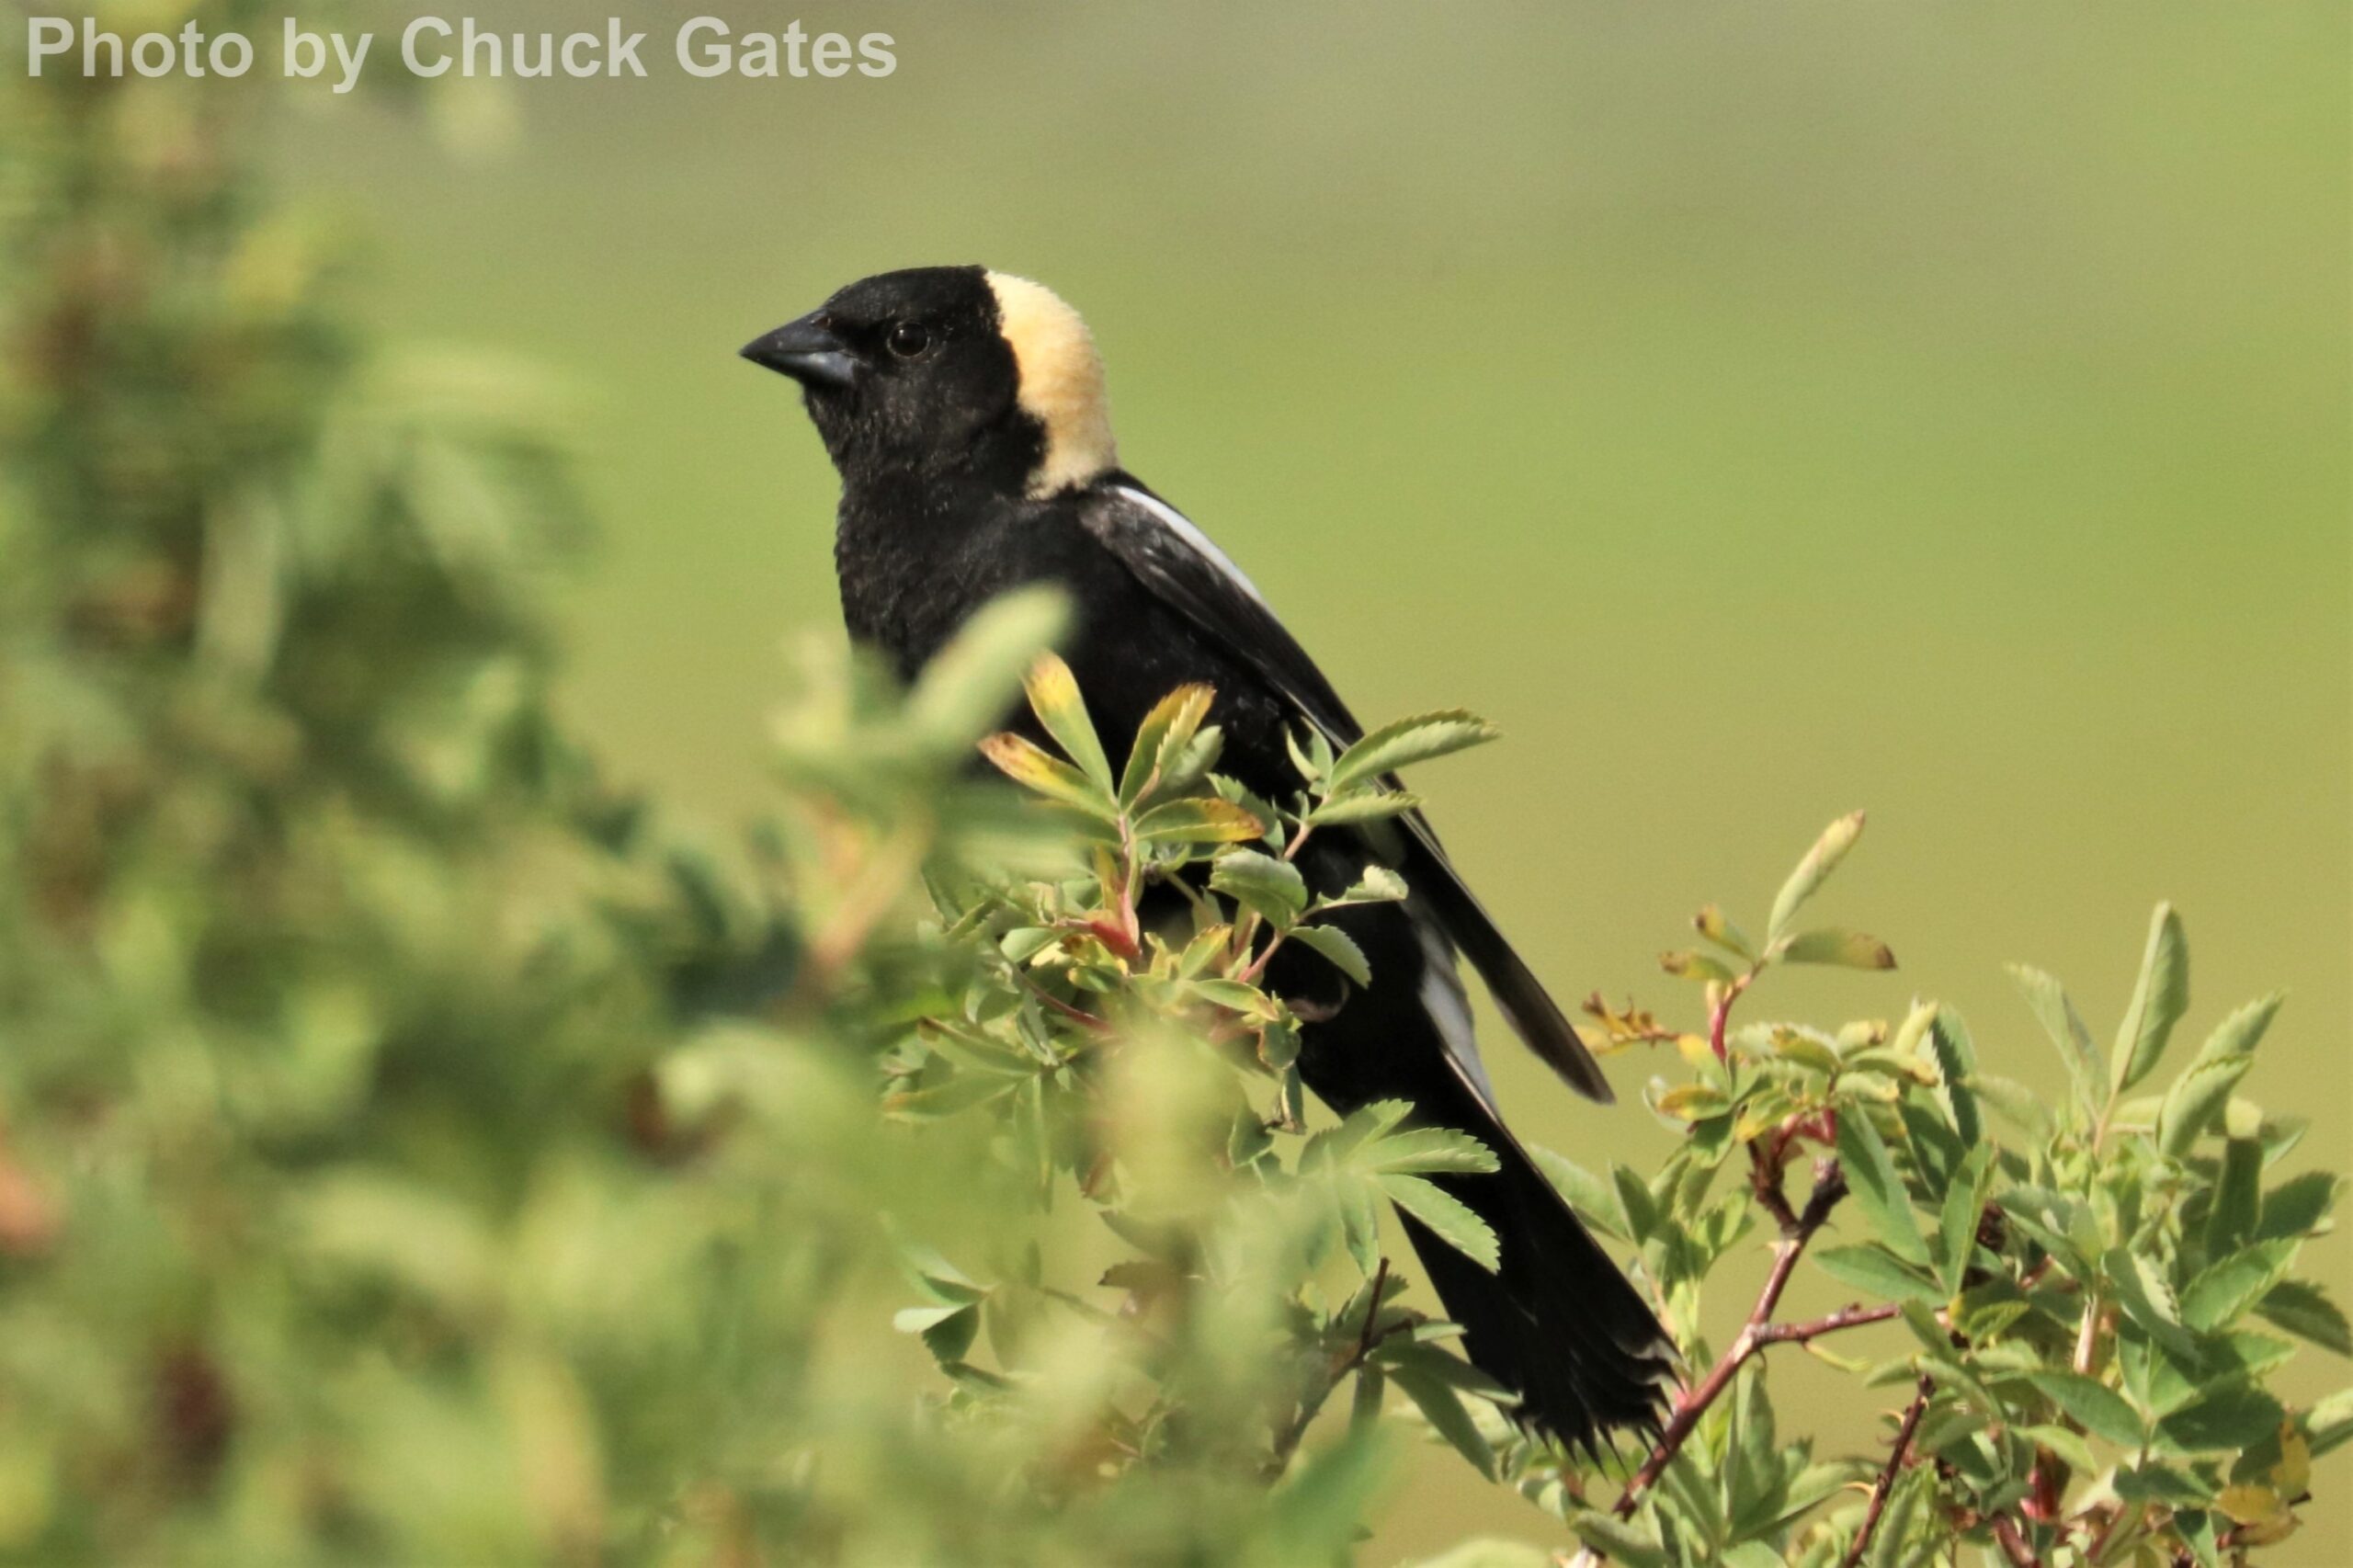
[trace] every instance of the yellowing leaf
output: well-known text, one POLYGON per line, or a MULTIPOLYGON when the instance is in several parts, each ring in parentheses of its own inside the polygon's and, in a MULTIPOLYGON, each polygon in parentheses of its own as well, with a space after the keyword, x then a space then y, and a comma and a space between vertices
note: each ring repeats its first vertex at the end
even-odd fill
POLYGON ((1865 814, 1859 811, 1838 819, 1826 828, 1784 884, 1774 903, 1767 933, 1768 943, 1779 939, 1797 910, 1813 894, 1853 846, 1864 827, 1865 814))
POLYGON ((1724 1110, 1726 1103, 1722 1093, 1708 1085, 1687 1083, 1673 1087, 1658 1096, 1654 1107, 1661 1114, 1688 1122, 1698 1120, 1724 1110))
POLYGON ((1040 654, 1031 665, 1023 682, 1031 708, 1047 731, 1091 782, 1107 794, 1114 789, 1110 768, 1073 673, 1065 662, 1050 651, 1040 654))
POLYGON ((1116 817, 1116 809, 1106 794, 1097 789, 1079 770, 1053 757, 1026 738, 1006 731, 984 737, 978 744, 984 757, 1009 778, 1039 794, 1098 817, 1116 817))

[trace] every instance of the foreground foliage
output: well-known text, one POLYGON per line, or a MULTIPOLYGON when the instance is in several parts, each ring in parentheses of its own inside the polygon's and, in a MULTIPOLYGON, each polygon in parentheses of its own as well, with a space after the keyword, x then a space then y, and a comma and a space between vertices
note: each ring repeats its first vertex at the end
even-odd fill
MULTIPOLYGON (((1258 801, 1217 777, 1214 694, 1174 693, 1129 757, 1108 757, 1057 665, 1050 599, 1002 604, 904 695, 863 665, 813 653, 778 729, 779 807, 748 842, 710 842, 610 788, 548 710, 549 640, 531 586, 580 535, 578 509, 530 381, 473 361, 386 362, 344 324, 329 246, 263 199, 243 149, 262 85, 51 78, 1 86, 0 599, 0 1555, 30 1562, 1259 1562, 1339 1561, 1379 1513, 1403 1443, 1427 1438, 1530 1498, 1523 1548, 1474 1542, 1456 1562, 1542 1562, 1579 1541, 1624 1563, 1923 1562, 1956 1539, 2011 1562, 2226 1562, 2288 1534, 2315 1460, 2353 1432, 2353 1403, 2290 1410, 2272 1391, 2296 1337, 2347 1353, 2344 1317, 2293 1266, 2338 1195, 2327 1174, 2280 1175, 2297 1124, 2241 1096, 2276 1001, 2230 1014, 2196 1051, 2178 1043, 2188 962, 2177 921, 2160 911, 2136 1000, 2105 1054, 2050 978, 2020 978, 2075 1087, 2054 1108, 2004 1080, 1949 1007, 1824 1028, 1749 1019, 1751 989, 1783 964, 1893 965, 1882 943, 1798 921, 1861 826, 1835 825, 1750 940, 1712 909, 1667 968, 1701 987, 1697 1028, 1593 1002, 1597 1040, 1675 1064, 1648 1097, 1678 1135, 1655 1176, 1548 1165, 1593 1224, 1622 1242, 1684 1349, 1688 1383, 1657 1447, 1603 1467, 1521 1439, 1387 1240, 1392 1202, 1482 1262, 1497 1241, 1426 1177, 1489 1162, 1473 1137, 1404 1127, 1393 1104, 1332 1124, 1300 1093, 1297 1016, 1258 983, 1275 945, 1297 944, 1360 980, 1364 963, 1290 869, 1303 838, 1404 809, 1392 773, 1489 736, 1452 712, 1387 726, 1341 757, 1302 743, 1293 794, 1258 801), (1899 1322, 1915 1343, 1856 1372, 1858 1403, 1897 1402, 1888 1445, 1840 1458, 1775 1424, 1770 1364, 1899 1322), (1769 1278, 1728 1345, 1707 1343, 1702 1295, 1762 1252, 1769 1278), (1820 1270, 1857 1304, 1813 1321, 1779 1312, 1795 1275, 1820 1270), (1189 923, 1147 930, 1138 900, 1154 881, 1191 890, 1189 923), (1051 748, 989 733, 1025 691, 1051 748), (1030 796, 972 772, 975 744, 1030 796)), ((1349 901, 1410 892, 1370 864, 1349 901)))

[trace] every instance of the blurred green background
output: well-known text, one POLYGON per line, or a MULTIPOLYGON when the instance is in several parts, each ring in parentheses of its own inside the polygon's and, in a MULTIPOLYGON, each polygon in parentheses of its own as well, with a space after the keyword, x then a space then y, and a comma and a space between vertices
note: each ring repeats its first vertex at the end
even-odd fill
MULTIPOLYGON (((1995 1064, 2047 1084, 2059 1073, 1999 964, 2024 958, 2067 978, 2103 1038, 2126 997, 2151 903, 2175 901, 2195 942, 2193 1028, 2276 984, 2292 995, 2249 1092, 2314 1118, 2300 1163, 2343 1163, 2353 1144, 2353 643, 2348 642, 2347 21, 2343 6, 763 6, 726 8, 734 27, 892 31, 901 68, 887 81, 693 81, 666 57, 686 5, 641 5, 652 79, 443 92, 429 125, 396 106, 302 94, 283 168, 368 236, 375 312, 396 336, 495 344, 557 369, 573 384, 605 541, 566 588, 567 710, 620 772, 726 823, 762 801, 762 720, 783 684, 780 639, 836 622, 829 550, 834 480, 786 385, 735 360, 734 346, 870 270, 969 259, 1040 277, 1080 304, 1107 352, 1123 459, 1221 539, 1368 718, 1462 703, 1502 722, 1510 740, 1424 778, 1457 857, 1557 990, 1693 1007, 1654 962, 1703 899, 1753 914, 1824 821, 1861 804, 1874 824, 1830 911, 1893 942, 1903 971, 1768 989, 1752 1005, 1898 1013, 1915 988, 1961 1005, 1995 1064)), ((1665 1135, 1637 1108, 1596 1114, 1499 1041, 1493 1064, 1522 1131, 1585 1158, 1655 1153, 1665 1135)), ((1541 1518, 1436 1453, 1390 1513, 1383 1551, 1430 1548, 1478 1525, 1542 1538, 1541 1518)), ((2334 1566, 2353 1558, 2353 1512, 2339 1486, 2273 1562, 2334 1566)), ((569 11, 484 2, 485 27, 555 26, 569 11)), ((2353 1287, 2353 1250, 2333 1240, 2307 1256, 2340 1296, 2353 1287)), ((2308 1348, 2289 1391, 2309 1398, 2347 1375, 2308 1348)))

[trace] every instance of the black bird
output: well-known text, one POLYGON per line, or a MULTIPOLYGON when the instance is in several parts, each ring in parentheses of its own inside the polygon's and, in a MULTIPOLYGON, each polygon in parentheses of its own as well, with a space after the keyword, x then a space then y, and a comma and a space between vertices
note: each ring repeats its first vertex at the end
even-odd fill
MULTIPOLYGON (((794 379, 843 482, 835 551, 847 630, 912 676, 976 608, 1010 587, 1058 581, 1074 602, 1074 625, 1063 651, 1107 744, 1120 756, 1152 705, 1180 683, 1209 683, 1226 737, 1220 768, 1265 797, 1297 788, 1285 732, 1310 724, 1341 748, 1362 729, 1248 579, 1194 524, 1118 465, 1097 352, 1080 316, 1044 286, 975 266, 903 270, 864 279, 742 349, 744 357, 794 379)), ((1404 1225, 1473 1362, 1520 1396, 1519 1419, 1565 1440, 1591 1445, 1608 1429, 1654 1427, 1672 1348, 1648 1308, 1505 1127, 1477 1051, 1457 954, 1471 960, 1519 1038, 1580 1093, 1607 1103, 1607 1082, 1564 1017, 1464 883, 1426 821, 1415 812, 1379 847, 1369 834, 1319 834, 1302 855, 1302 871, 1317 892, 1337 892, 1381 852, 1409 883, 1408 902, 1343 911, 1340 919, 1369 957, 1373 982, 1360 993, 1318 960, 1274 966, 1269 981, 1321 1020, 1304 1027, 1300 1062, 1306 1085, 1337 1113, 1386 1097, 1411 1100, 1421 1121, 1467 1131, 1496 1152, 1500 1172, 1440 1178, 1499 1235, 1501 1271, 1492 1275, 1404 1216, 1404 1225)))

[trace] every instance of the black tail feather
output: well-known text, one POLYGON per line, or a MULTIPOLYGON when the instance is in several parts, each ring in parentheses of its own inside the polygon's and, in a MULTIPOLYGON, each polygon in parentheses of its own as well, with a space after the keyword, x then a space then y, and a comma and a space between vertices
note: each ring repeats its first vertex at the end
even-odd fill
POLYGON ((1407 1216, 1404 1227, 1449 1316, 1464 1329, 1463 1349, 1475 1365, 1521 1397, 1514 1416, 1522 1426, 1597 1452, 1609 1432, 1655 1433, 1663 1413, 1663 1384, 1672 1367, 1673 1346, 1643 1299, 1525 1153, 1500 1130, 1478 1128, 1504 1165, 1495 1175, 1442 1177, 1446 1188, 1487 1221, 1501 1240, 1501 1267, 1493 1274, 1407 1216))

